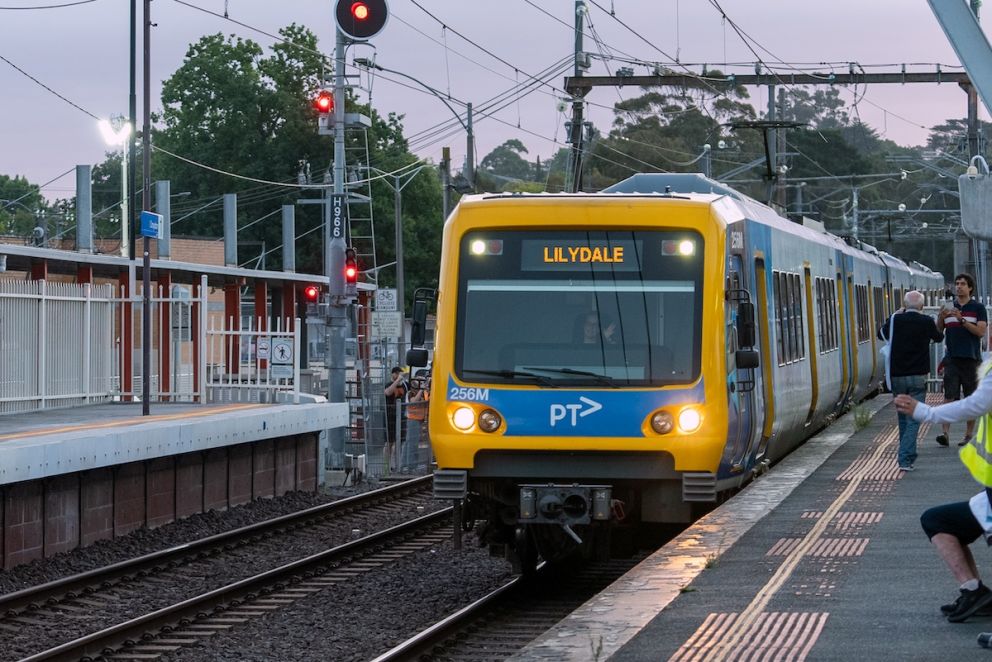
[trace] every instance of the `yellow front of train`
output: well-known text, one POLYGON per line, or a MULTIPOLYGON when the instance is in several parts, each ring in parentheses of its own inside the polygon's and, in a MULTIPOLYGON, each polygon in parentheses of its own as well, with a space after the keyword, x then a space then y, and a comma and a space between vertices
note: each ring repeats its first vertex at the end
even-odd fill
MULTIPOLYGON (((724 310, 725 226, 706 197, 597 195, 474 196, 463 199, 444 226, 429 420, 430 436, 440 476, 464 473, 470 493, 485 482, 494 498, 528 480, 550 482, 615 481, 634 474, 676 480, 681 472, 716 472, 728 437, 724 310)), ((505 502, 514 504, 516 496, 507 492, 505 502)))

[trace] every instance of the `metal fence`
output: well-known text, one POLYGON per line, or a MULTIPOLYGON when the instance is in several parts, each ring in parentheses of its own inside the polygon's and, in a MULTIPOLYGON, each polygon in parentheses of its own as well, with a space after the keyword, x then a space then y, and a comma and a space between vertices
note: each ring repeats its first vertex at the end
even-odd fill
MULTIPOLYGON (((139 401, 143 393, 142 354, 144 304, 140 292, 130 296, 115 286, 34 281, 0 281, 0 414, 119 400, 139 401)), ((266 319, 228 318, 210 313, 209 290, 205 275, 200 281, 197 297, 185 286, 156 287, 150 298, 150 352, 149 389, 151 402, 275 401, 281 391, 298 403, 300 390, 300 319, 276 319, 270 324, 266 319)))
POLYGON ((112 285, 98 286, 88 284, 54 283, 40 281, 0 281, 0 414, 109 401, 114 397, 113 359, 114 303, 112 285))
MULTIPOLYGON (((367 344, 367 356, 359 356, 354 363, 356 379, 349 383, 348 397, 352 416, 349 438, 346 443, 346 452, 354 458, 362 458, 363 471, 373 478, 385 478, 397 473, 425 474, 431 472, 433 459, 428 430, 429 417, 426 402, 405 400, 389 405, 384 391, 391 382, 390 372, 393 367, 402 365, 402 360, 395 358, 405 353, 405 347, 394 340, 377 340, 367 344)), ((413 378, 424 378, 418 372, 424 369, 414 369, 413 378)), ((431 386, 426 383, 428 395, 431 386)))

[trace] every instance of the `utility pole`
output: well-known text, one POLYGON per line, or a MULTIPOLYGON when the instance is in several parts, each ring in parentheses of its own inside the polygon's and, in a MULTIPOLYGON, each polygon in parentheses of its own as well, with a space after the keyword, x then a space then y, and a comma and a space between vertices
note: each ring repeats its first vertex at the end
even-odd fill
MULTIPOLYGON (((785 169, 786 145, 786 131, 783 129, 776 130, 777 142, 777 158, 779 162, 776 169, 776 181, 777 193, 776 197, 778 204, 783 211, 786 209, 787 202, 786 195, 786 173, 782 171, 785 169)), ((785 89, 780 87, 778 90, 778 116, 780 120, 785 120, 785 89)))
POLYGON ((124 179, 122 183, 122 189, 128 203, 126 211, 122 207, 122 236, 121 255, 127 258, 134 259, 135 255, 134 246, 134 228, 132 207, 136 166, 136 152, 135 148, 136 130, 136 30, 137 0, 130 0, 130 55, 129 102, 129 114, 128 118, 130 134, 127 143, 125 154, 122 158, 125 164, 124 179))
MULTIPOLYGON (((347 203, 344 185, 345 163, 345 82, 344 71, 347 42, 344 34, 339 30, 335 30, 336 39, 335 56, 333 193, 329 204, 325 206, 325 273, 329 280, 329 297, 325 330, 325 359, 328 370, 328 401, 334 403, 345 403, 345 338, 347 330, 347 301, 343 271, 346 245, 345 238, 347 203)), ((327 431, 328 436, 331 467, 344 467, 345 431, 339 427, 327 431)))
MULTIPOLYGON (((143 170, 142 211, 151 210, 150 133, 150 35, 151 29, 150 4, 151 0, 144 0, 143 29, 143 128, 142 132, 143 170)), ((150 415, 151 351, 151 298, 150 267, 150 239, 146 234, 143 238, 143 273, 142 340, 142 416, 150 415)))
POLYGON ((450 147, 442 147, 442 161, 440 169, 442 188, 442 198, 443 214, 442 223, 447 219, 450 208, 450 192, 451 188, 450 161, 450 147))
POLYGON ((472 109, 472 103, 468 102, 466 105, 467 110, 466 123, 467 138, 466 155, 466 164, 465 171, 466 177, 473 190, 475 189, 474 152, 473 116, 472 109))
MULTIPOLYGON (((568 192, 577 192, 582 190, 582 150, 584 93, 568 90, 572 97, 572 115, 569 133, 569 140, 571 144, 571 182, 565 181, 568 192)), ((575 0, 575 31, 574 78, 581 78, 585 65, 583 55, 583 20, 586 9, 585 0, 575 0)))
MULTIPOLYGON (((766 199, 770 201, 777 198, 773 196, 777 191, 776 186, 779 178, 778 163, 778 139, 779 131, 773 128, 768 130, 773 132, 769 140, 766 139, 768 146, 768 153, 770 177, 768 184, 766 199)), ((776 84, 768 84, 768 100, 767 115, 769 122, 775 123, 778 119, 776 99, 776 84)))
POLYGON ((852 187, 852 235, 856 241, 859 237, 859 189, 856 187, 852 187))

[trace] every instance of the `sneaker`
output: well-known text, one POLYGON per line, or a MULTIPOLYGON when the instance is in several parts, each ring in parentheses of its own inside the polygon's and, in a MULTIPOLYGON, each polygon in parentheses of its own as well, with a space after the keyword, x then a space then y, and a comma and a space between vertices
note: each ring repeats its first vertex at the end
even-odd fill
POLYGON ((947 620, 954 623, 961 622, 976 614, 979 610, 992 605, 992 592, 983 584, 979 584, 979 587, 973 591, 969 591, 965 589, 960 589, 961 594, 956 603, 956 609, 947 615, 947 620))
POLYGON ((936 441, 940 446, 945 447, 949 447, 949 441, 946 435, 941 434, 936 437, 936 441))
POLYGON ((958 443, 958 447, 962 447, 966 445, 971 441, 971 437, 965 437, 962 441, 958 443))
MULTIPOLYGON (((942 615, 946 616, 954 612, 958 608, 958 604, 962 599, 960 595, 955 602, 943 605, 940 608, 942 615)), ((988 605, 977 610, 974 615, 978 617, 985 617, 992 616, 992 605, 988 605)))
POLYGON ((908 472, 915 471, 915 466, 911 464, 909 465, 901 465, 898 467, 899 471, 908 472))

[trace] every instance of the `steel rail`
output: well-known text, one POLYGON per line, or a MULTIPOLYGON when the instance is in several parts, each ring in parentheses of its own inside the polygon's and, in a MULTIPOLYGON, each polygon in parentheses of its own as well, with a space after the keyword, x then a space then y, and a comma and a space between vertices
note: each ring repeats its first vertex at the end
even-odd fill
POLYGON ((424 489, 430 485, 431 475, 411 480, 284 515, 127 560, 0 596, 0 615, 11 616, 28 609, 76 597, 90 587, 110 582, 128 575, 135 575, 181 559, 256 536, 299 525, 309 520, 331 516, 399 495, 424 489))
POLYGON ((194 618, 217 605, 252 597, 268 587, 300 577, 315 569, 394 538, 411 534, 422 528, 433 528, 451 517, 452 511, 450 507, 413 520, 261 573, 170 606, 88 635, 25 658, 20 662, 67 662, 89 657, 97 657, 128 643, 138 641, 146 634, 194 618))

